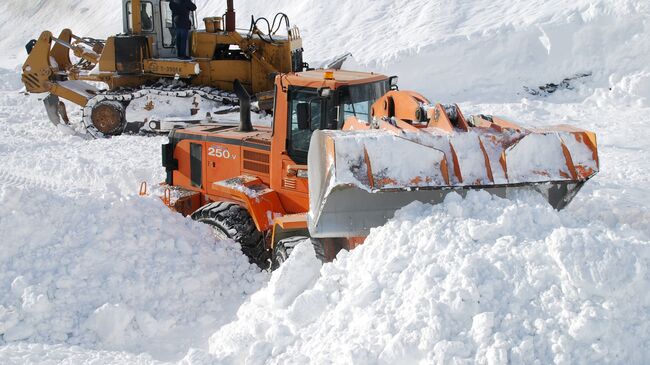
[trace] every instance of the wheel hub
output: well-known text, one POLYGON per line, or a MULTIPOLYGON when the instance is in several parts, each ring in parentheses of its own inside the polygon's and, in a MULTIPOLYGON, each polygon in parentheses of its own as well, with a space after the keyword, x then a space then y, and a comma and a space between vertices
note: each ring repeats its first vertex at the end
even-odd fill
POLYGON ((124 108, 121 104, 114 102, 108 102, 106 103, 99 103, 93 108, 91 117, 93 125, 102 133, 107 135, 118 134, 121 132, 124 126, 124 108))

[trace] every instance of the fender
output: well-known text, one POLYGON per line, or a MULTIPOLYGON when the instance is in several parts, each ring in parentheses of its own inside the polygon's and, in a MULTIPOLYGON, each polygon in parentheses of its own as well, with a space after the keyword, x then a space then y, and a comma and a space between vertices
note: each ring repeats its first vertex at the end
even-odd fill
POLYGON ((240 203, 247 208, 253 219, 257 228, 260 232, 264 232, 272 228, 274 219, 287 214, 281 203, 277 192, 271 189, 258 178, 250 175, 242 175, 234 178, 213 183, 213 188, 219 195, 228 197, 240 203))

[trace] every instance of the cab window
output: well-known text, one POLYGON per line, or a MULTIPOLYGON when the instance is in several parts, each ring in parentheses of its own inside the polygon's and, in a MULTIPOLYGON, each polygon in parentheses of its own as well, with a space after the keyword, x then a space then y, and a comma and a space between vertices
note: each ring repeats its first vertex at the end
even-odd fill
POLYGON ((315 90, 307 89, 309 90, 289 90, 290 105, 289 120, 290 125, 289 146, 290 156, 298 163, 306 163, 311 137, 314 131, 322 128, 323 114, 323 99, 319 98, 315 90), (308 108, 311 119, 308 125, 300 125, 298 116, 299 112, 300 104, 304 107, 308 108))
POLYGON ((347 120, 350 116, 355 116, 361 121, 370 122, 370 111, 371 105, 373 101, 369 100, 370 101, 363 101, 355 103, 352 102, 344 104, 344 116, 343 121, 347 120))
MULTIPOLYGON (((141 2, 141 14, 142 32, 154 32, 154 17, 153 6, 151 2, 141 2)), ((133 31, 132 16, 132 4, 130 0, 126 5, 127 7, 127 23, 129 31, 133 31)))
POLYGON ((372 118, 371 113, 371 109, 374 102, 384 95, 390 88, 388 80, 378 82, 360 85, 356 85, 344 88, 341 92, 342 92, 341 124, 345 122, 348 118, 353 116, 361 121, 370 122, 372 118))
POLYGON ((170 1, 166 0, 162 0, 160 4, 161 8, 162 26, 162 31, 163 47, 168 48, 175 48, 176 44, 175 30, 173 24, 173 20, 172 13, 170 7, 170 1))

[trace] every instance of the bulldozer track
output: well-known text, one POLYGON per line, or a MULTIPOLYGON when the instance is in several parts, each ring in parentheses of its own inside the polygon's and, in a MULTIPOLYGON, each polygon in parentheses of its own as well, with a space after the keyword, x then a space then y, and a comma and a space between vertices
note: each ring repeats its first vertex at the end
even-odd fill
MULTIPOLYGON (((125 103, 127 104, 135 100, 144 98, 148 96, 153 96, 181 98, 191 98, 197 96, 207 100, 233 106, 238 105, 239 101, 236 95, 233 93, 209 87, 190 87, 163 85, 159 86, 144 87, 134 90, 126 90, 102 93, 89 100, 87 104, 83 109, 83 113, 82 122, 87 132, 95 138, 104 138, 105 136, 98 130, 93 125, 91 118, 93 107, 99 103, 105 101, 113 101, 125 103)), ((134 122, 126 120, 127 124, 134 122)))

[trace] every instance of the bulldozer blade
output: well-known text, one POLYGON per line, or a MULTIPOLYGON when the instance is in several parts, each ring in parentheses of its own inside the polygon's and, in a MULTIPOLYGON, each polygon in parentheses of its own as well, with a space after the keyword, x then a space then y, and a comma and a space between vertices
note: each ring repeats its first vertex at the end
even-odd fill
POLYGON ((60 101, 59 97, 53 94, 49 94, 48 96, 43 99, 43 101, 49 119, 56 127, 61 123, 61 118, 59 114, 59 107, 60 101))
POLYGON ((345 237, 365 237, 370 233, 370 229, 384 225, 389 219, 393 218, 396 211, 416 201, 429 204, 441 204, 449 193, 456 193, 464 197, 470 190, 482 190, 502 198, 510 199, 525 190, 534 191, 543 195, 554 209, 563 209, 573 198, 585 183, 563 182, 547 183, 528 185, 487 187, 483 186, 447 189, 425 189, 412 191, 370 192, 354 187, 341 187, 329 192, 327 199, 321 203, 316 221, 310 221, 310 232, 313 237, 318 238, 345 237))
POLYGON ((540 194, 557 210, 565 208, 587 180, 597 173, 598 162, 594 144, 584 135, 589 132, 562 127, 555 130, 519 130, 499 131, 479 128, 466 132, 445 133, 430 129, 414 132, 400 132, 381 130, 355 131, 316 131, 312 137, 309 155, 309 176, 310 208, 308 219, 310 233, 314 238, 357 237, 367 236, 371 228, 381 226, 394 216, 396 211, 415 201, 434 204, 442 203, 447 195, 454 192, 464 196, 471 190, 483 190, 500 197, 510 199, 523 191, 533 191, 540 194))

